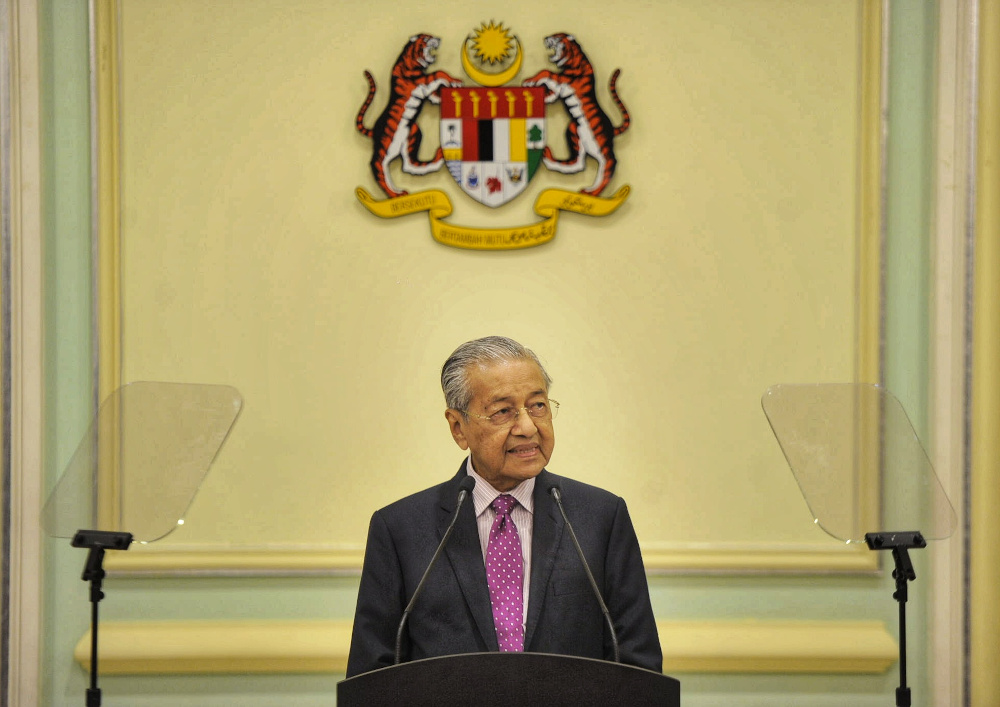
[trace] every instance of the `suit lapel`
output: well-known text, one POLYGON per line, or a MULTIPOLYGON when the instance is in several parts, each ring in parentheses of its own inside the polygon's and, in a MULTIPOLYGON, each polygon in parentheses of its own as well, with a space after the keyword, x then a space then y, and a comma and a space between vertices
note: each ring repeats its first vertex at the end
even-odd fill
MULTIPOLYGON (((445 552, 484 643, 491 651, 499 651, 495 631, 484 563, 471 495, 465 501, 445 552)), ((447 528, 456 504, 459 483, 466 473, 464 462, 454 482, 446 486, 439 505, 438 524, 438 536, 442 537, 447 528)))
POLYGON ((553 486, 554 476, 544 469, 536 479, 533 497, 534 507, 531 572, 528 611, 525 634, 525 650, 529 648, 541 613, 546 592, 555 563, 557 552, 562 535, 564 522, 554 501, 549 494, 549 489, 553 486))

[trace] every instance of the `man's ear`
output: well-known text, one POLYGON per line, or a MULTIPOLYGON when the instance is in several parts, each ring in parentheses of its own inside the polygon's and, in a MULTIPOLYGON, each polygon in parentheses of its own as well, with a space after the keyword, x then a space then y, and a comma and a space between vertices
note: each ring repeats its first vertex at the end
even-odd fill
POLYGON ((449 423, 449 427, 454 440, 459 447, 463 450, 467 450, 469 445, 464 432, 464 425, 467 421, 462 413, 456 410, 450 409, 445 410, 445 416, 449 423))

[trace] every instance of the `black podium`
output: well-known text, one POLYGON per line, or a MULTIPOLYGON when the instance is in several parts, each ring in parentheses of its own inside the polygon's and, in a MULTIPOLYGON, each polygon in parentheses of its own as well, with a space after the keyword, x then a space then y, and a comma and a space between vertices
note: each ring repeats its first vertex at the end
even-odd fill
POLYGON ((362 674, 340 682, 337 687, 337 707, 369 707, 379 705, 394 705, 446 707, 475 705, 479 707, 534 705, 577 707, 620 705, 632 707, 680 707, 680 683, 676 679, 644 669, 595 659, 536 653, 502 653, 490 652, 456 655, 418 660, 362 674))

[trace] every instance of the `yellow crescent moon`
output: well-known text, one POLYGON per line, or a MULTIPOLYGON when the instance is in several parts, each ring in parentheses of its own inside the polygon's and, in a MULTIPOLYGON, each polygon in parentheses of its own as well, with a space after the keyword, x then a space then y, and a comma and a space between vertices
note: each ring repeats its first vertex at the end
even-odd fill
POLYGON ((473 80, 482 85, 493 87, 502 85, 512 80, 520 70, 523 58, 520 48, 519 40, 515 36, 516 52, 514 63, 505 70, 497 74, 489 74, 478 69, 474 65, 468 55, 468 40, 464 43, 461 55, 463 69, 473 80))

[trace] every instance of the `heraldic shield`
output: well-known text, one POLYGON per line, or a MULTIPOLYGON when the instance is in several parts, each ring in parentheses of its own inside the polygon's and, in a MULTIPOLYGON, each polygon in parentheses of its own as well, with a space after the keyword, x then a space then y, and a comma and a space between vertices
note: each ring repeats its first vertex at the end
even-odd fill
POLYGON ((447 168, 464 192, 486 206, 497 207, 507 203, 524 191, 539 166, 545 144, 545 89, 541 87, 500 86, 495 88, 478 87, 442 89, 440 107, 441 144, 447 168))

